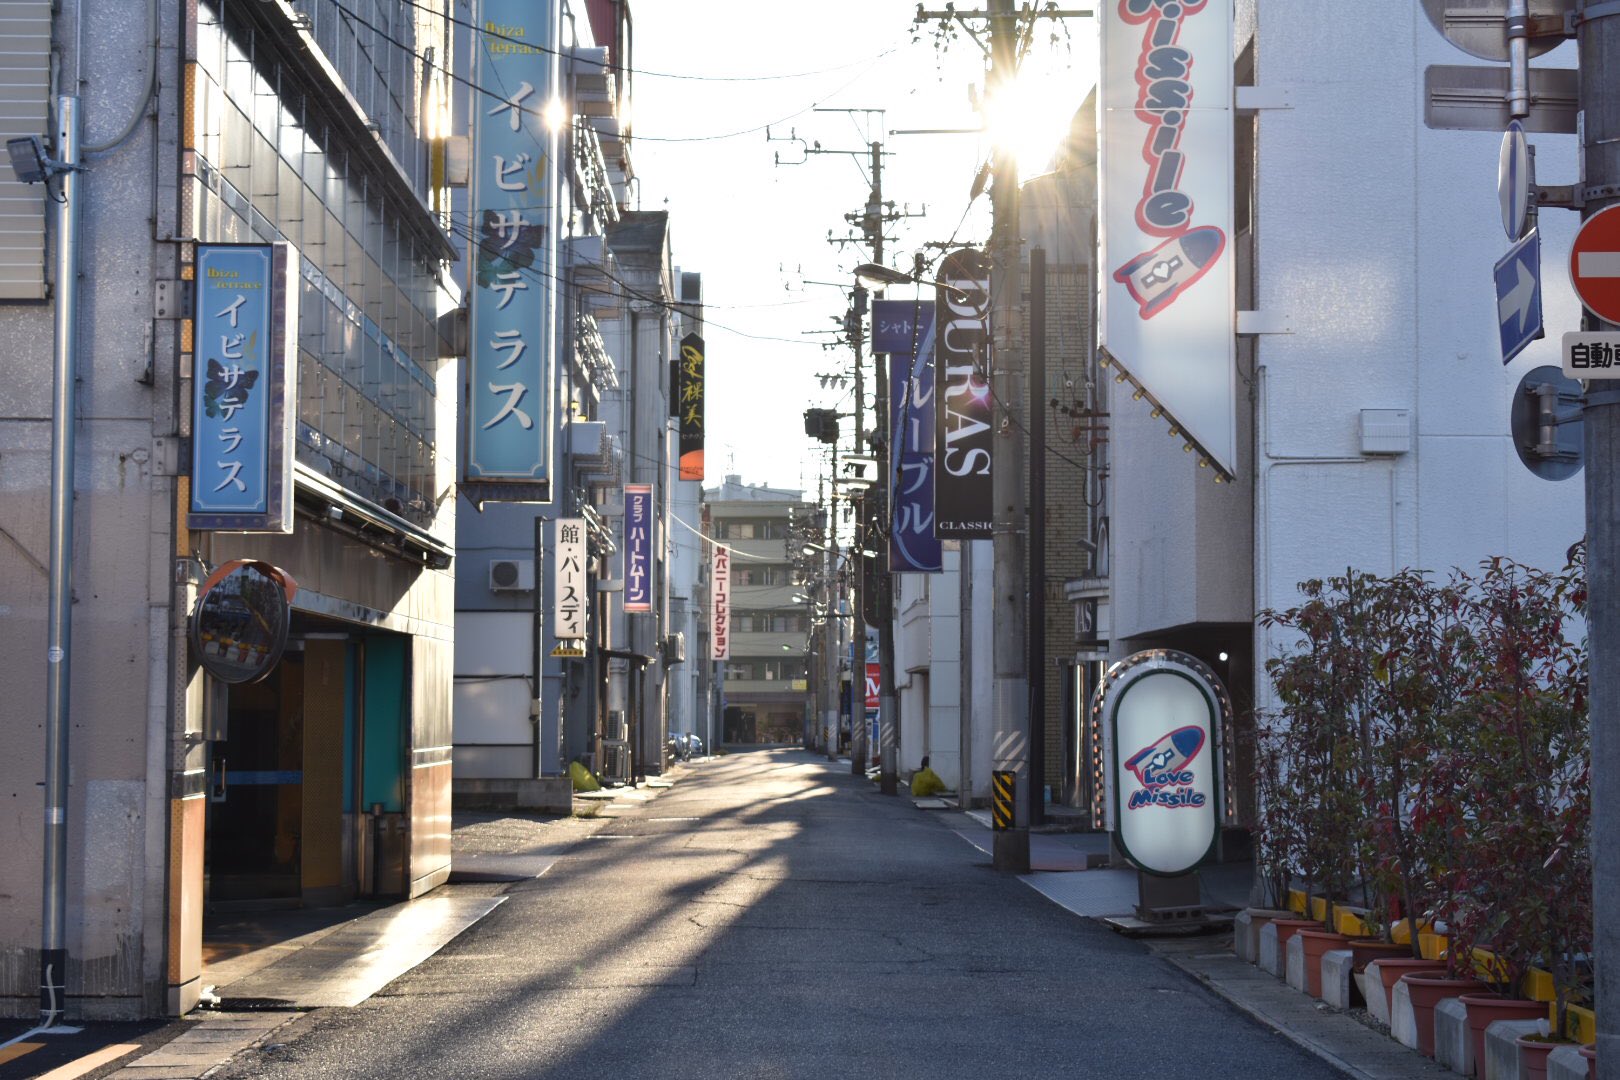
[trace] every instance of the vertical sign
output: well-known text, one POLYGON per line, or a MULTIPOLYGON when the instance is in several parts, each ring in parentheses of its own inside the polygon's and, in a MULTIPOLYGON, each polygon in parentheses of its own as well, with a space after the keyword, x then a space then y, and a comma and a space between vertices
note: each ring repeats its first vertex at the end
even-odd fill
POLYGON ((291 277, 293 256, 289 245, 200 244, 197 248, 193 326, 194 356, 191 493, 188 521, 189 528, 289 533, 293 532, 292 463, 292 413, 287 404, 295 399, 296 341, 289 328, 297 326, 296 294, 291 277))
POLYGON ((560 641, 577 641, 586 638, 586 609, 584 601, 587 587, 585 570, 586 560, 585 528, 583 519, 565 518, 554 521, 553 568, 553 636, 560 641))
POLYGON ((1235 305, 1233 259, 1228 243, 1233 225, 1234 129, 1233 125, 1232 0, 1108 0, 1097 8, 1101 23, 1100 136, 1102 293, 1100 343, 1119 366, 1219 472, 1231 477, 1236 451, 1235 305))
POLYGON ((628 613, 651 613, 652 489, 649 484, 626 484, 625 489, 625 580, 623 610, 628 613))
POLYGON ((705 352, 703 339, 693 332, 681 340, 676 388, 678 409, 679 455, 679 480, 704 480, 704 406, 705 352))
POLYGON ((473 95, 473 170, 471 200, 473 263, 469 303, 469 379, 466 420, 466 480, 524 485, 501 493, 508 499, 540 502, 549 498, 552 450, 554 328, 551 316, 555 262, 553 167, 557 136, 544 121, 545 108, 558 100, 554 5, 547 0, 480 0, 477 24, 498 33, 475 34, 473 84, 493 92, 473 95))
POLYGON ((710 574, 710 625, 711 659, 717 661, 729 659, 730 605, 730 549, 715 543, 712 552, 710 574))
POLYGON ((936 424, 934 446, 935 537, 942 539, 989 539, 994 531, 991 468, 993 440, 993 412, 989 377, 990 353, 990 288, 988 259, 975 249, 953 251, 941 264, 937 296, 938 326, 935 345, 936 424))
POLYGON ((890 565, 893 572, 939 572, 942 568, 942 545, 934 533, 934 402, 933 398, 934 302, 877 300, 873 305, 873 352, 889 354, 892 475, 888 478, 891 496, 890 565))

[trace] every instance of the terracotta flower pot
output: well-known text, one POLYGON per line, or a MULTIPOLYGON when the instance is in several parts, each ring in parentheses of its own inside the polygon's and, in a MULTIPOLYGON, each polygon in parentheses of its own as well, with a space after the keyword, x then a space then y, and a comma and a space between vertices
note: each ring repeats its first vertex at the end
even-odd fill
POLYGON ((1350 940, 1347 935, 1318 930, 1305 929, 1297 931, 1303 943, 1306 984, 1307 993, 1314 998, 1322 998, 1321 964, 1322 958, 1326 951, 1341 947, 1350 940))
POLYGON ((1552 1050, 1561 1044, 1562 1040, 1555 1041, 1542 1037, 1521 1037, 1515 1040, 1519 1050, 1521 1080, 1547 1080, 1547 1060, 1552 1050))
POLYGON ((1588 1062, 1586 1076, 1590 1078, 1596 1075, 1595 1063, 1596 1059, 1596 1048, 1595 1044, 1585 1044, 1580 1047, 1579 1052, 1582 1057, 1588 1062))
POLYGON ((1446 977, 1443 971, 1428 972, 1409 972, 1402 977, 1408 986, 1420 1051, 1426 1056, 1434 1057, 1434 1008, 1442 999, 1485 990, 1487 985, 1476 979, 1446 977))
POLYGON ((1385 997, 1386 1013, 1390 1009, 1392 1002, 1392 995, 1395 984, 1401 977, 1409 972, 1426 972, 1443 971, 1446 966, 1445 961, 1433 961, 1407 957, 1398 958, 1378 958, 1377 968, 1385 997))
POLYGON ((1548 1016, 1548 1003, 1524 999, 1511 999, 1492 994, 1462 994, 1461 999, 1467 1007, 1467 1022, 1473 1047, 1474 1076, 1482 1076, 1484 1071, 1485 1032, 1490 1023, 1500 1020, 1540 1019, 1548 1016))
POLYGON ((1368 963, 1375 959, 1412 957, 1411 946, 1384 941, 1378 938, 1352 939, 1347 943, 1354 954, 1352 970, 1357 973, 1364 971, 1368 963))
POLYGON ((1281 918, 1271 920, 1272 924, 1277 927, 1279 957, 1285 957, 1288 940, 1296 933, 1302 930, 1322 930, 1322 924, 1314 920, 1297 918, 1281 918))

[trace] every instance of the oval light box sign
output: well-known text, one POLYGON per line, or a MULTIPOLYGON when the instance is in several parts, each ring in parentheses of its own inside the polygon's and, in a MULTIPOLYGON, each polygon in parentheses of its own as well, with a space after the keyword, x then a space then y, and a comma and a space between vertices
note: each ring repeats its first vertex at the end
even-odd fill
POLYGON ((1232 711, 1226 690, 1209 666, 1187 654, 1166 650, 1139 652, 1111 666, 1104 678, 1092 707, 1101 713, 1107 759, 1109 823, 1121 850, 1133 865, 1149 873, 1172 876, 1190 871, 1213 855, 1227 802, 1225 788, 1225 737, 1232 711))

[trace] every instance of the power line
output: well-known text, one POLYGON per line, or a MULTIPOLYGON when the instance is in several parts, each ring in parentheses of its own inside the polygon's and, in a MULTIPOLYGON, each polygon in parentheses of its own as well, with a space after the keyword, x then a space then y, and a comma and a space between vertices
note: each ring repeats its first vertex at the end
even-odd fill
MULTIPOLYGON (((653 304, 677 314, 687 314, 686 306, 681 303, 642 293, 598 264, 589 264, 590 270, 616 285, 630 298, 653 304)), ((751 333, 708 318, 706 313, 703 321, 706 328, 714 328, 749 340, 766 341, 800 345, 818 345, 814 341, 751 333)), ((566 285, 570 284, 562 274, 550 273, 534 266, 517 268, 517 272, 537 282, 551 281, 566 285)), ((455 236, 478 246, 482 238, 474 233, 470 226, 452 222, 450 232, 455 236)), ((585 292, 603 292, 588 286, 575 286, 585 292)))
MULTIPOLYGON (((658 142, 703 142, 723 140, 755 133, 813 110, 820 102, 816 101, 794 112, 770 122, 745 129, 721 134, 693 136, 651 136, 643 134, 634 135, 633 140, 658 142)), ((510 94, 498 93, 440 65, 432 64, 435 68, 453 81, 523 113, 544 120, 543 114, 544 102, 537 108, 513 104, 510 94)), ((416 52, 414 48, 358 14, 340 0, 326 0, 340 12, 355 22, 367 27, 376 35, 422 63, 432 63, 424 54, 416 52)), ((831 92, 827 97, 835 96, 865 76, 886 53, 864 62, 867 66, 848 82, 831 92)), ((519 39, 506 38, 542 52, 562 56, 555 50, 541 49, 519 39)))
POLYGON ((833 73, 878 60, 897 51, 898 43, 892 44, 871 58, 811 71, 753 76, 696 75, 655 71, 611 64, 544 47, 522 38, 512 37, 436 10, 414 0, 402 0, 406 5, 488 37, 521 45, 533 51, 566 59, 572 62, 627 71, 637 75, 678 80, 708 82, 748 82, 781 81, 833 73))

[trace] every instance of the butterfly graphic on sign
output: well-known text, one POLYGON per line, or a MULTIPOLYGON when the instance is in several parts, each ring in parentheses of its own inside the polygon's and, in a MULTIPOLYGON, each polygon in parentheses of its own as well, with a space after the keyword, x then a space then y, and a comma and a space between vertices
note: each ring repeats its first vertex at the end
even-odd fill
POLYGON ((260 374, 258 370, 242 368, 234 364, 229 367, 224 366, 218 360, 209 359, 207 363, 207 374, 204 389, 204 406, 207 417, 229 419, 233 413, 246 405, 248 397, 260 374))

